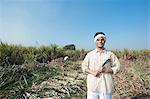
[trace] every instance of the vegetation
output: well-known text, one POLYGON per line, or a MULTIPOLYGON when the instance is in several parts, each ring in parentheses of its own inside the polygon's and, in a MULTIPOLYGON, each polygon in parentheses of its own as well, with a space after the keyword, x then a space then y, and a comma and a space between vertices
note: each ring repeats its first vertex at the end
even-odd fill
POLYGON ((62 48, 65 50, 75 50, 76 49, 74 44, 70 44, 65 46, 62 48))
MULTIPOLYGON (((81 70, 81 64, 83 59, 88 51, 83 50, 78 50, 66 49, 66 47, 61 48, 54 44, 47 46, 42 45, 38 48, 34 47, 24 47, 20 45, 10 45, 6 43, 1 42, 0 45, 0 98, 10 98, 14 99, 23 98, 27 97, 32 99, 40 97, 40 98, 47 97, 60 98, 81 96, 85 98, 86 94, 86 75, 83 74, 81 70), (69 60, 65 61, 62 59, 66 56, 69 56, 69 60)), ((149 97, 148 91, 150 90, 149 70, 150 56, 150 50, 132 50, 124 49, 123 51, 117 50, 113 51, 119 58, 120 61, 123 68, 123 70, 114 77, 116 85, 116 89, 114 93, 113 92, 114 97, 118 97, 122 99, 124 97, 136 98, 137 97, 149 97)))

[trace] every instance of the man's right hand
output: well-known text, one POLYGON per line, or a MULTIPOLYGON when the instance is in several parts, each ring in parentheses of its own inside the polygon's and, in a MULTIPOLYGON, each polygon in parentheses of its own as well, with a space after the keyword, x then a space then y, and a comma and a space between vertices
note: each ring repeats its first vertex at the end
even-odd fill
POLYGON ((99 75, 99 70, 94 70, 96 71, 92 71, 92 75, 96 77, 97 76, 99 75))
POLYGON ((95 70, 86 69, 85 71, 88 73, 89 73, 96 77, 98 76, 104 71, 105 67, 100 67, 99 69, 95 70))
POLYGON ((92 72, 94 73, 92 73, 95 77, 100 75, 105 69, 105 67, 100 67, 100 68, 94 71, 92 72))

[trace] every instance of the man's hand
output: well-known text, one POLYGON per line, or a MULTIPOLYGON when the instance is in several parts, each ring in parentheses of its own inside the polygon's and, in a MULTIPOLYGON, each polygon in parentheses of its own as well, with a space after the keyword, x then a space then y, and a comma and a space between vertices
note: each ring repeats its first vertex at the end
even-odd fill
POLYGON ((94 70, 86 69, 85 71, 90 74, 91 74, 96 77, 100 75, 102 73, 113 73, 112 69, 108 67, 101 67, 96 70, 94 70))
POLYGON ((102 67, 102 73, 105 73, 107 71, 107 67, 102 67))
POLYGON ((113 73, 113 69, 112 71, 111 67, 103 67, 102 72, 103 73, 113 73))
POLYGON ((86 69, 86 71, 85 69, 86 73, 92 74, 92 75, 96 77, 99 73, 99 70, 94 70, 86 69))
POLYGON ((103 71, 104 73, 105 67, 100 67, 100 68, 92 72, 94 73, 92 73, 95 77, 98 76, 99 76, 103 71))
POLYGON ((99 71, 97 70, 93 71, 92 70, 92 75, 96 77, 97 76, 99 75, 99 71))

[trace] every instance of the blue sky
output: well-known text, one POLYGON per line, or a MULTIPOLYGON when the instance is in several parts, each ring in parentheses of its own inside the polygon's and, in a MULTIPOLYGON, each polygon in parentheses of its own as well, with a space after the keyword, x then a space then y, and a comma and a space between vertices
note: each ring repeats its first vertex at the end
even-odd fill
POLYGON ((94 49, 95 45, 93 41, 93 37, 96 32, 100 31, 105 32, 107 36, 106 49, 122 49, 126 48, 131 49, 150 49, 150 23, 149 16, 150 4, 149 0, 0 0, 0 40, 12 44, 20 44, 26 46, 38 46, 43 45, 56 44, 62 47, 68 44, 75 44, 77 49, 94 49))

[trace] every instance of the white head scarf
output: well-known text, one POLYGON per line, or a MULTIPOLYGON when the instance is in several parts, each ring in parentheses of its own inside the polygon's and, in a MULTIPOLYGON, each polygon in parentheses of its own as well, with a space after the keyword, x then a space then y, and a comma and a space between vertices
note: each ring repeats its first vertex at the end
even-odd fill
POLYGON ((99 35, 95 36, 94 41, 95 43, 99 37, 103 37, 106 41, 106 36, 102 34, 97 34, 99 35))

